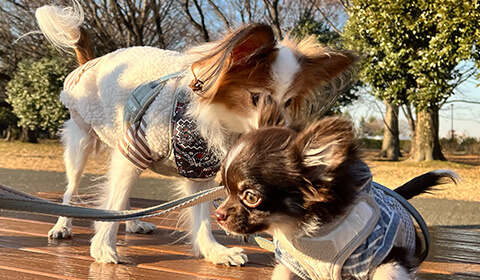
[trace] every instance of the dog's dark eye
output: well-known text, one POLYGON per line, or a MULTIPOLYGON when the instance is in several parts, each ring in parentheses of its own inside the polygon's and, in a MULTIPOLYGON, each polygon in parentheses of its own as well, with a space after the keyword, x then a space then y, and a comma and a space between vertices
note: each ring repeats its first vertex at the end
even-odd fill
POLYGON ((254 106, 257 106, 259 99, 260 94, 256 93, 251 93, 252 102, 254 106))
POLYGON ((244 193, 243 200, 245 204, 249 207, 255 207, 259 205, 261 201, 261 197, 258 196, 254 191, 250 190, 246 190, 244 193))
POLYGON ((285 108, 291 105, 292 101, 291 97, 290 99, 287 100, 284 106, 285 106, 285 108))

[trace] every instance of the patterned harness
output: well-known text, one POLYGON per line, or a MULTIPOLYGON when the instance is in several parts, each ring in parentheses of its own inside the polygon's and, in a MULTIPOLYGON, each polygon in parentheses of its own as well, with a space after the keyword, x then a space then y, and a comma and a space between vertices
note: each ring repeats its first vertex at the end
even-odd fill
MULTIPOLYGON (((220 168, 220 161, 217 157, 215 151, 210 148, 205 140, 199 133, 195 120, 187 116, 187 112, 190 105, 190 101, 189 92, 179 90, 175 95, 174 107, 172 111, 170 134, 171 140, 169 151, 172 150, 178 174, 187 178, 194 180, 207 180, 213 178, 220 168)), ((152 171, 163 170, 155 167, 159 165, 163 165, 165 160, 169 157, 170 152, 165 157, 155 160, 158 156, 149 148, 146 136, 146 130, 148 125, 143 117, 145 112, 149 106, 163 89, 166 81, 170 79, 182 76, 184 72, 178 72, 163 77, 154 81, 143 84, 137 87, 130 96, 124 109, 124 126, 126 131, 124 136, 118 147, 124 156, 134 165, 143 170, 149 167, 152 171)))

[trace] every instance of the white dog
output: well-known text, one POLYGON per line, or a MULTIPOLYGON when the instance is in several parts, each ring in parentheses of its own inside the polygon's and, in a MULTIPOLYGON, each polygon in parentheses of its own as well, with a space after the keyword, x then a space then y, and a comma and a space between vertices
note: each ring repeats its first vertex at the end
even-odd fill
MULTIPOLYGON (((186 53, 182 53, 149 47, 134 47, 121 49, 98 58, 94 58, 89 37, 80 26, 83 21, 83 11, 77 2, 73 7, 63 8, 49 5, 39 8, 36 15, 42 31, 53 44, 62 48, 72 47, 76 52, 80 67, 73 71, 66 80, 60 99, 71 112, 72 119, 66 122, 62 136, 68 184, 63 203, 68 205, 77 190, 88 156, 94 153, 98 144, 105 143, 112 151, 102 207, 111 210, 122 210, 129 207, 128 198, 133 183, 145 168, 168 166, 174 161, 180 174, 188 178, 182 188, 185 195, 216 186, 214 179, 220 161, 238 135, 258 127, 261 109, 258 103, 266 97, 285 109, 287 116, 299 116, 306 105, 311 106, 318 99, 317 88, 340 76, 351 67, 356 58, 350 53, 328 50, 315 43, 312 38, 297 42, 287 40, 277 43, 270 27, 262 24, 251 24, 229 34, 222 40, 195 48, 186 53), (124 129, 124 109, 132 92, 146 82, 158 90, 156 96, 139 120, 124 129), (179 73, 164 82, 156 79, 175 72, 179 73), (188 170, 193 166, 200 166, 200 170, 188 170), (182 114, 188 119, 177 119, 182 114)), ((211 232, 209 203, 190 208, 190 232, 195 252, 215 264, 242 265, 248 260, 240 248, 227 248, 217 243, 211 232)), ((119 223, 97 221, 91 247, 91 254, 98 262, 117 263, 116 238, 119 223)), ((65 238, 72 234, 71 219, 61 217, 49 233, 52 238, 65 238)), ((125 228, 129 232, 141 233, 155 230, 155 225, 138 221, 128 221, 125 228)))

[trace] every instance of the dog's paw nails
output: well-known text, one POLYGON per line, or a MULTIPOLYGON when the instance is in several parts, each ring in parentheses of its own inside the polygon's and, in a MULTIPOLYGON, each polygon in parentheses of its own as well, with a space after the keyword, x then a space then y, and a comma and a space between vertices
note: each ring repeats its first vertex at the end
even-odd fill
POLYGON ((156 225, 151 223, 144 222, 137 220, 126 221, 126 232, 133 233, 149 233, 153 232, 156 228, 156 225))
POLYGON ((223 247, 217 249, 215 252, 213 252, 205 258, 215 264, 231 266, 241 266, 245 265, 248 261, 247 255, 243 253, 243 249, 238 247, 229 248, 221 246, 223 247))
POLYGON ((115 249, 109 246, 105 245, 99 247, 91 245, 90 252, 91 256, 98 262, 103 263, 111 263, 118 264, 119 260, 119 259, 118 255, 115 249))
POLYGON ((72 228, 67 226, 63 226, 59 227, 55 226, 55 227, 51 229, 48 233, 48 237, 51 238, 60 239, 64 239, 70 237, 72 234, 72 228))

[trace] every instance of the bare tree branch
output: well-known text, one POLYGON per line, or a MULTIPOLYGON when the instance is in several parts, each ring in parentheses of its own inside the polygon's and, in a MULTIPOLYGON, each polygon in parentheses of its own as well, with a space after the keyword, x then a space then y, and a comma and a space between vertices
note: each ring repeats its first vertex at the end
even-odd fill
POLYGON ((318 3, 314 0, 310 0, 311 4, 313 4, 313 5, 317 11, 321 14, 323 18, 335 32, 341 35, 342 33, 342 31, 338 29, 335 25, 330 19, 322 10, 317 4, 318 3))
POLYGON ((202 33, 203 37, 206 42, 209 42, 210 40, 209 34, 205 24, 205 17, 203 13, 203 11, 200 5, 197 0, 192 0, 194 3, 198 13, 199 13, 201 23, 198 23, 193 17, 190 11, 189 2, 189 0, 185 0, 183 7, 186 14, 189 20, 194 26, 194 27, 202 33))
POLYGON ((229 20, 228 20, 219 8, 213 1, 214 0, 208 0, 209 4, 213 7, 215 12, 220 18, 223 22, 227 28, 229 28, 231 27, 230 24, 229 20))
POLYGON ((263 0, 264 3, 267 9, 268 14, 272 24, 272 28, 277 39, 282 39, 283 37, 280 21, 279 16, 279 0, 263 0))

